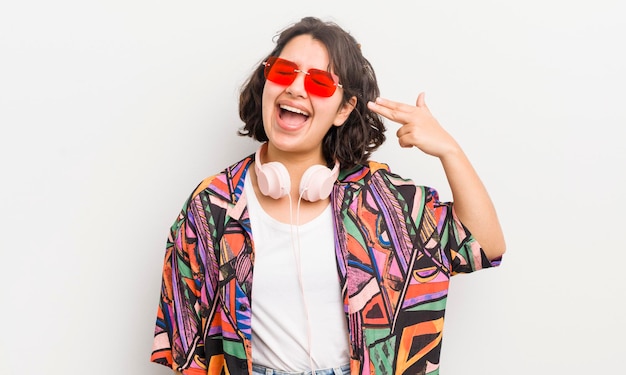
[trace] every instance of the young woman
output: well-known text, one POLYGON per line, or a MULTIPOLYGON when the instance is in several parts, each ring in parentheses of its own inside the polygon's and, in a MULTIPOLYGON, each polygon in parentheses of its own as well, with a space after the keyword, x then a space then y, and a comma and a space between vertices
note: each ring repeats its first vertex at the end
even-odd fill
POLYGON ((185 374, 438 374, 443 321, 450 276, 498 265, 506 245, 489 195, 457 142, 440 125, 427 108, 423 92, 414 106, 380 98, 374 71, 352 36, 335 24, 308 17, 284 30, 271 51, 244 85, 240 98, 240 116, 245 124, 240 133, 260 141, 259 151, 200 183, 185 204, 168 237, 152 360, 185 374), (436 191, 394 175, 385 164, 369 161, 370 154, 385 141, 382 116, 401 125, 397 135, 401 147, 414 147, 440 159, 453 193, 454 204, 440 202, 436 191))

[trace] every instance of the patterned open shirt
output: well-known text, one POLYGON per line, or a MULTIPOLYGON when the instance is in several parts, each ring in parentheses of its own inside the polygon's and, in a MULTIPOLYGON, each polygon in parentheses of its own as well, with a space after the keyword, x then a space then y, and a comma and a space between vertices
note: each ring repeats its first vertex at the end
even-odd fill
MULTIPOLYGON (((478 243, 456 217, 452 204, 439 202, 437 192, 431 188, 419 186, 390 172, 385 164, 371 163, 342 172, 330 195, 334 221, 336 259, 349 333, 351 374, 438 374, 445 310, 450 276, 459 273, 466 273, 500 264, 500 258, 489 262, 478 243)), ((191 195, 171 229, 166 248, 161 293, 151 360, 175 369, 186 375, 251 374, 251 293, 253 285, 254 245, 244 191, 245 176, 253 160, 253 155, 204 180, 191 195)))

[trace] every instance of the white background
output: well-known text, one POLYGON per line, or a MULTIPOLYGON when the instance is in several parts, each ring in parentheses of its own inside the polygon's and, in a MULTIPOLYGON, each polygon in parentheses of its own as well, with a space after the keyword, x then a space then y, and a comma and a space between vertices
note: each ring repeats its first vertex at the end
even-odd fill
MULTIPOLYGON (((442 374, 564 374, 619 373, 626 350, 623 300, 626 290, 623 271, 624 233, 626 91, 625 6, 622 1, 531 0, 511 2, 482 0, 273 2, 269 1, 57 1, 4 1, 0 7, 0 255, 0 374, 169 374, 167 368, 149 363, 163 252, 168 229, 191 190, 201 180, 255 150, 257 144, 238 136, 238 88, 262 57, 273 48, 272 37, 285 26, 308 14, 336 21, 355 36, 375 68, 384 97, 410 103, 424 90, 431 110, 463 146, 490 191, 505 230, 508 250, 501 268, 452 279, 441 364, 442 374)), ((374 158, 389 163, 393 170, 420 183, 438 188, 445 199, 451 198, 438 161, 415 150, 400 149, 395 139, 396 125, 389 123, 388 141, 374 158)))

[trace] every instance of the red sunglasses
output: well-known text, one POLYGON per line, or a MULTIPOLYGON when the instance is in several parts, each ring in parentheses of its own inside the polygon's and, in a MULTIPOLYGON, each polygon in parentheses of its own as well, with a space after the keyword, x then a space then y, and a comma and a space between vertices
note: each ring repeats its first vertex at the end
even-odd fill
POLYGON ((322 97, 329 97, 333 95, 337 87, 343 87, 338 81, 337 77, 327 71, 318 69, 311 69, 307 71, 301 70, 296 63, 274 56, 269 58, 263 63, 264 67, 264 74, 267 80, 280 85, 287 86, 291 84, 296 78, 298 73, 305 73, 304 84, 305 90, 310 94, 322 97))

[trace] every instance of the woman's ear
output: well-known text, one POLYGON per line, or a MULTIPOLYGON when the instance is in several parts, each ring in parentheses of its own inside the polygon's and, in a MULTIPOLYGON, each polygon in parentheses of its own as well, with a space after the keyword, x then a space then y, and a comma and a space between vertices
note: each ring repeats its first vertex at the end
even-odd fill
POLYGON ((357 102, 356 96, 352 96, 349 100, 340 107, 338 111, 335 119, 333 123, 334 126, 340 126, 344 124, 353 110, 355 109, 357 102))

